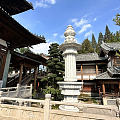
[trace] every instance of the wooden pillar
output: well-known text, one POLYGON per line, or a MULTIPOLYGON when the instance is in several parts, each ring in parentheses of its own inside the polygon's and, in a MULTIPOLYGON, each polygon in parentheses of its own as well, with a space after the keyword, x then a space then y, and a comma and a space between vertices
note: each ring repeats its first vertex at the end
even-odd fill
POLYGON ((102 83, 103 95, 105 95, 105 87, 104 80, 102 83))
POLYGON ((3 76, 5 65, 6 59, 6 55, 3 55, 2 64, 0 70, 0 79, 1 81, 3 76))
POLYGON ((119 97, 120 95, 120 79, 119 81, 119 97))
POLYGON ((98 76, 98 65, 96 63, 96 73, 98 76))
POLYGON ((83 82, 83 67, 81 63, 81 79, 83 82))
POLYGON ((7 80, 9 69, 10 62, 11 58, 10 50, 8 50, 7 54, 6 61, 3 74, 2 80, 3 82, 2 87, 5 88, 6 86, 7 80))
POLYGON ((23 68, 23 64, 20 65, 20 69, 19 80, 19 84, 21 85, 22 78, 23 68))
POLYGON ((99 93, 99 97, 101 97, 100 86, 98 89, 99 93))
MULTIPOLYGON (((83 83, 83 81, 83 67, 81 63, 81 79, 83 83)), ((83 84, 82 85, 82 91, 80 92, 83 92, 83 84)))
POLYGON ((34 91, 36 91, 36 83, 38 71, 38 70, 37 66, 34 70, 34 91))

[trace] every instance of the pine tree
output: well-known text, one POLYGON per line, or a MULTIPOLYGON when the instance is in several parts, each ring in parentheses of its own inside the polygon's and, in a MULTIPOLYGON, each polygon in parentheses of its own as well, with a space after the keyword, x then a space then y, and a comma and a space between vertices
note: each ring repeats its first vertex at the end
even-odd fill
POLYGON ((103 38, 103 34, 100 32, 99 34, 97 48, 96 46, 96 51, 99 55, 100 51, 100 45, 102 44, 103 38))
POLYGON ((85 39, 82 44, 82 49, 81 53, 90 53, 94 52, 94 48, 93 50, 91 43, 88 39, 85 39))
POLYGON ((103 40, 103 35, 100 31, 98 39, 98 44, 101 45, 103 40))
POLYGON ((50 48, 49 51, 49 60, 47 62, 47 67, 48 73, 46 77, 45 77, 40 81, 45 82, 46 82, 46 86, 45 93, 50 93, 57 97, 56 99, 59 97, 56 95, 59 90, 58 90, 59 88, 57 87, 59 87, 57 83, 59 81, 63 81, 64 79, 63 80, 64 70, 64 62, 63 58, 62 53, 59 48, 59 45, 56 43, 52 43, 54 44, 51 44, 49 48, 50 48))
POLYGON ((114 33, 114 38, 115 40, 113 41, 118 42, 120 42, 120 31, 116 31, 115 35, 114 33))
POLYGON ((111 41, 111 33, 107 25, 106 26, 104 38, 104 42, 106 42, 106 43, 111 41))
POLYGON ((93 33, 92 35, 92 49, 93 47, 95 53, 97 45, 95 38, 93 33))

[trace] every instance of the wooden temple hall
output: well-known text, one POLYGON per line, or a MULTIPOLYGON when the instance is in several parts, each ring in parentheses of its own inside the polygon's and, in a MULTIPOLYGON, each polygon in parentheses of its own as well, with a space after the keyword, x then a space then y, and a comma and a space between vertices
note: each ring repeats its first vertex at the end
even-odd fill
POLYGON ((104 43, 104 41, 101 45, 101 51, 99 56, 97 53, 80 54, 78 55, 76 60, 77 76, 78 81, 83 81, 83 86, 82 93, 84 93, 93 96, 113 97, 119 97, 120 95, 120 42, 114 43, 104 43))
POLYGON ((37 74, 39 70, 39 65, 46 65, 46 58, 42 56, 36 55, 32 53, 21 54, 13 51, 15 50, 13 49, 25 47, 30 47, 30 46, 42 43, 45 43, 45 38, 41 36, 39 37, 38 37, 34 35, 26 29, 15 20, 12 17, 12 15, 15 15, 24 12, 33 8, 32 4, 27 2, 26 0, 0 0, 0 83, 1 87, 11 86, 15 86, 18 83, 23 84, 21 85, 29 84, 32 78, 34 82, 34 87, 36 90, 36 82, 37 74), (13 69, 15 69, 15 74, 17 75, 11 76, 7 73, 13 69), (10 70, 9 68, 10 66, 10 70))

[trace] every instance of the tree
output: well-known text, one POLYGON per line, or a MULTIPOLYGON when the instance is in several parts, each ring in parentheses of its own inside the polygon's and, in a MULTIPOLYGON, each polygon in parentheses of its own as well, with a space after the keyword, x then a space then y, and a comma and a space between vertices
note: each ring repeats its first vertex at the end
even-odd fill
POLYGON ((117 17, 112 20, 115 22, 117 23, 115 24, 120 26, 120 14, 118 14, 115 16, 117 17))
POLYGON ((100 32, 99 34, 97 48, 96 46, 96 51, 99 55, 100 51, 100 45, 102 44, 103 38, 103 34, 100 32))
MULTIPOLYGON (((57 92, 59 88, 57 87, 59 87, 57 83, 59 81, 63 81, 64 79, 63 80, 64 70, 64 62, 63 58, 62 53, 59 48, 59 45, 56 43, 52 43, 54 44, 51 44, 49 48, 50 48, 49 51, 49 60, 47 62, 47 67, 48 73, 46 77, 41 80, 45 82, 46 82, 46 89, 43 91, 50 91, 48 92, 54 95, 55 98, 56 90, 57 92)), ((57 93, 59 93, 58 91, 57 93)))
POLYGON ((103 35, 100 31, 98 39, 98 44, 101 45, 103 40, 103 35))
POLYGON ((111 41, 111 33, 107 25, 106 25, 104 38, 104 42, 106 42, 106 43, 111 41))
POLYGON ((95 53, 97 45, 95 38, 93 33, 92 35, 92 49, 93 47, 95 53))
POLYGON ((82 44, 82 50, 78 52, 81 53, 90 53, 94 52, 94 48, 93 50, 91 43, 88 39, 85 39, 82 44))
POLYGON ((32 52, 29 47, 24 47, 22 48, 16 48, 15 51, 18 52, 19 52, 23 54, 26 52, 32 52))
POLYGON ((114 35, 114 42, 120 42, 120 31, 116 31, 116 33, 114 35))

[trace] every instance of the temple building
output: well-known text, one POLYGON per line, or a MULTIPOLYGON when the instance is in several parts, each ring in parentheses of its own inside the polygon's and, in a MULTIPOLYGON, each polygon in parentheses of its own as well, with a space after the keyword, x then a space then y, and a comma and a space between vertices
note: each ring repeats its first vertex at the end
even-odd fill
POLYGON ((38 76, 43 76, 42 71, 41 69, 40 71, 40 65, 46 66, 46 61, 48 60, 40 55, 37 55, 33 53, 29 52, 27 52, 23 54, 13 51, 11 51, 11 58, 9 70, 8 77, 6 85, 8 87, 12 87, 10 86, 14 87, 17 86, 18 82, 21 85, 30 85, 32 83, 34 86, 34 90, 36 90, 38 82, 39 82, 38 80, 38 76))
MULTIPOLYGON (((15 15, 24 12, 28 10, 33 9, 33 6, 25 0, 0 0, 0 83, 1 87, 6 87, 7 79, 8 75, 9 67, 10 64, 12 51, 17 48, 26 47, 38 44, 43 43, 45 42, 45 38, 42 36, 39 37, 34 35, 26 29, 15 20, 12 17, 12 15, 15 15)), ((19 56, 21 55, 17 55, 17 58, 21 57, 19 56)), ((36 60, 36 63, 33 59, 34 63, 38 64, 36 60)), ((21 59, 23 58, 22 56, 21 59)), ((25 59, 27 59, 26 57, 25 59)), ((30 62, 30 59, 29 60, 30 62)))
POLYGON ((116 97, 120 96, 120 51, 119 53, 120 47, 120 43, 102 43, 101 46, 101 51, 99 57, 97 53, 79 54, 78 55, 76 60, 77 66, 77 77, 78 81, 83 81, 83 87, 82 91, 84 94, 88 94, 91 96, 97 96, 108 97, 106 96, 116 97))
POLYGON ((107 62, 108 60, 104 57, 99 57, 97 53, 88 53, 86 54, 78 54, 77 59, 76 57, 76 62, 77 66, 76 67, 77 71, 76 69, 77 73, 77 80, 79 81, 83 81, 83 86, 82 91, 83 95, 84 93, 90 95, 90 96, 94 96, 98 93, 96 79, 95 81, 96 76, 106 71, 107 69, 107 62))
POLYGON ((96 78, 97 83, 98 81, 98 85, 100 88, 99 95, 101 92, 103 96, 109 96, 107 97, 112 96, 119 97, 120 95, 120 52, 119 54, 120 47, 120 43, 118 42, 116 43, 105 43, 101 44, 101 52, 100 56, 103 56, 108 59, 107 70, 107 71, 101 74, 99 74, 96 78))

